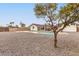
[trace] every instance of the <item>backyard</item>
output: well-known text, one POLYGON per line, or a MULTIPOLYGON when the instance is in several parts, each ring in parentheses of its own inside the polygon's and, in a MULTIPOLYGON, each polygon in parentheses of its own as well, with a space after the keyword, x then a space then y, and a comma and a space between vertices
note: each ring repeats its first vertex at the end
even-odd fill
POLYGON ((63 33, 65 32, 59 33, 58 38, 58 45, 59 47, 58 48, 54 48, 53 45, 53 38, 52 40, 53 35, 43 34, 28 33, 26 32, 0 32, 0 55, 3 56, 7 55, 10 56, 29 56, 27 55, 32 56, 47 56, 45 55, 49 56, 53 55, 51 56, 64 55, 62 56, 67 55, 79 55, 79 39, 78 41, 79 37, 79 33, 78 32, 72 33, 63 33))

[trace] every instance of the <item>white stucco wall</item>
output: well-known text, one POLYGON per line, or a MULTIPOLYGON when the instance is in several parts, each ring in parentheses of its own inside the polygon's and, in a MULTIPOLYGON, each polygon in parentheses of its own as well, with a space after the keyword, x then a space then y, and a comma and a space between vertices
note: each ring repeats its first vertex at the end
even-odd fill
MULTIPOLYGON (((71 26, 67 26, 63 31, 68 32, 76 32, 76 28, 77 30, 76 25, 69 25, 71 26)), ((38 31, 38 27, 35 25, 31 25, 30 28, 31 31, 38 31), (33 27, 34 27, 34 28, 33 29, 33 27)))
POLYGON ((67 26, 63 31, 70 32, 76 32, 76 25, 69 25, 71 26, 67 26))
POLYGON ((31 25, 30 28, 31 31, 38 31, 38 29, 36 25, 31 25), (34 27, 34 28, 33 29, 33 27, 34 27))

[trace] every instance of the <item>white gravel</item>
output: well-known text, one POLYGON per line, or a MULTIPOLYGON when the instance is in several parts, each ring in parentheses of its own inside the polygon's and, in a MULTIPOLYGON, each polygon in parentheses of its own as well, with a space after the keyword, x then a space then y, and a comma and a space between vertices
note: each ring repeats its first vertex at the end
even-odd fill
POLYGON ((64 34, 60 33, 62 34, 59 33, 58 38, 58 45, 59 47, 58 48, 54 48, 53 45, 53 35, 50 35, 36 34, 24 32, 0 32, 0 55, 3 56, 18 56, 16 55, 21 56, 59 56, 62 55, 62 56, 66 55, 64 56, 68 55, 66 56, 72 55, 70 56, 75 55, 77 55, 75 56, 79 55, 79 33, 68 33, 64 34))

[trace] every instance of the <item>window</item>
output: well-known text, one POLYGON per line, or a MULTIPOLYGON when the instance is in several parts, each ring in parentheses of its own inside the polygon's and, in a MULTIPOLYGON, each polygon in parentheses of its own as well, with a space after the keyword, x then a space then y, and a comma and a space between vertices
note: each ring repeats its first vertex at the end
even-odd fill
POLYGON ((34 29, 34 25, 32 28, 34 29))

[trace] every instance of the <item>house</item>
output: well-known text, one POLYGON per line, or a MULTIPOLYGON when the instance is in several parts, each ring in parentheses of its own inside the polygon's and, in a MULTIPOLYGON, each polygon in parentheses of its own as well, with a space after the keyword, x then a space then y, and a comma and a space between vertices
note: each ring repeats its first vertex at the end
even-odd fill
MULTIPOLYGON (((28 27, 0 27, 0 32, 10 32, 23 31, 30 31, 28 30, 35 31, 51 31, 50 26, 46 25, 36 24, 32 24, 28 27)), ((63 31, 66 32, 79 32, 79 24, 72 24, 74 25, 70 25, 66 27, 63 31)))
POLYGON ((66 27, 63 31, 68 32, 79 32, 79 23, 77 22, 73 24, 66 27))
POLYGON ((29 27, 31 31, 50 31, 51 29, 49 28, 51 27, 47 25, 35 24, 31 24, 29 27))
POLYGON ((31 31, 35 31, 44 30, 44 25, 36 24, 31 24, 29 27, 31 31))
POLYGON ((79 24, 76 24, 76 31, 79 32, 79 24))
POLYGON ((68 26, 64 29, 62 30, 65 32, 77 32, 77 25, 76 24, 74 25, 70 25, 68 26))
MULTIPOLYGON (((33 31, 38 31, 42 30, 49 31, 51 30, 49 26, 45 25, 47 26, 44 25, 36 24, 31 24, 30 26, 30 30, 33 31)), ((79 26, 75 24, 73 24, 68 26, 62 31, 65 32, 78 32, 79 30, 79 26)))

